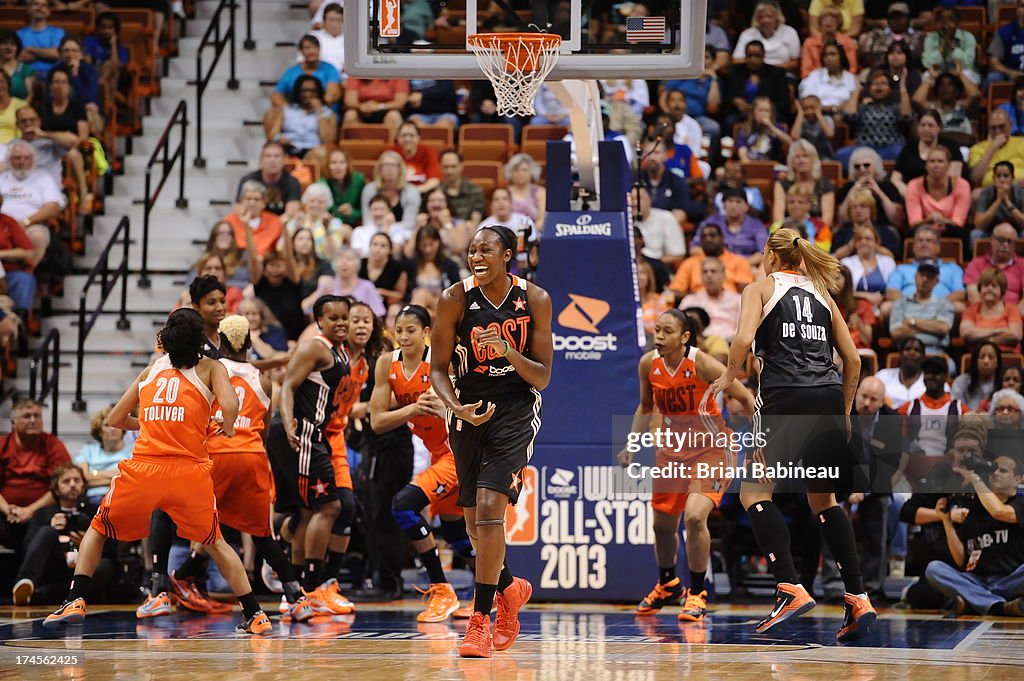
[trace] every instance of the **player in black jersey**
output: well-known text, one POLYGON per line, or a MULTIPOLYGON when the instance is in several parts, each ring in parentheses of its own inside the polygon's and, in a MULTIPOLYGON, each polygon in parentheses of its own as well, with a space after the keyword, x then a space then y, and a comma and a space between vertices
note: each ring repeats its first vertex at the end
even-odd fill
POLYGON ((204 339, 203 354, 212 359, 221 359, 220 346, 219 324, 225 317, 227 313, 226 300, 226 286, 210 274, 195 278, 189 286, 190 299, 193 307, 202 317, 204 325, 204 339))
POLYGON ((553 353, 551 299, 545 290, 508 273, 517 247, 513 231, 500 225, 478 229, 469 246, 468 261, 474 276, 445 289, 440 299, 432 339, 431 380, 434 390, 451 413, 448 423, 449 442, 454 453, 460 488, 459 505, 465 508, 466 525, 477 552, 475 609, 458 653, 463 657, 490 657, 492 644, 490 610, 495 600, 498 608, 493 637, 493 648, 502 651, 512 645, 519 632, 518 609, 529 600, 533 589, 526 580, 512 577, 505 562, 504 516, 508 504, 517 502, 522 473, 532 454, 534 440, 542 422, 540 392, 550 381, 553 353), (455 386, 449 375, 450 365, 455 369, 455 386))
POLYGON ((298 475, 293 487, 298 493, 300 519, 292 540, 292 562, 303 565, 302 586, 316 613, 349 614, 353 608, 340 602, 340 594, 324 586, 324 562, 333 525, 341 510, 329 444, 322 433, 334 410, 334 392, 350 370, 340 350, 346 338, 348 326, 349 298, 327 295, 318 298, 313 307, 313 314, 320 331, 316 337, 299 343, 288 365, 280 393, 280 424, 288 444, 282 447, 278 437, 273 444, 280 466, 298 475))
MULTIPOLYGON (((737 332, 732 342, 726 373, 713 384, 717 394, 730 385, 752 345, 760 364, 759 392, 755 403, 754 430, 762 447, 754 453, 752 461, 771 467, 802 463, 804 467, 847 465, 850 416, 862 364, 848 328, 827 289, 832 287, 841 264, 791 228, 782 228, 769 236, 763 260, 768 277, 744 288, 737 332), (833 359, 835 349, 843 360, 842 380, 833 359)), ((799 582, 790 550, 790 537, 783 515, 772 502, 773 482, 765 478, 741 484, 740 498, 749 515, 754 533, 777 581, 776 602, 770 614, 756 627, 759 633, 810 610, 816 603, 799 582)), ((864 590, 852 525, 834 497, 835 480, 807 480, 808 502, 822 524, 823 535, 838 563, 845 585, 845 620, 836 637, 842 642, 863 637, 877 616, 864 590)))

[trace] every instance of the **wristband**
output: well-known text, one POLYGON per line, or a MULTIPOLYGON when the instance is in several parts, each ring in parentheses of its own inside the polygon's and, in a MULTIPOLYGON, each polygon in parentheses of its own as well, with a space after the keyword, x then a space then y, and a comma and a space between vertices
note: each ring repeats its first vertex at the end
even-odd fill
POLYGON ((504 340, 505 345, 505 349, 503 353, 499 355, 499 357, 503 357, 507 356, 511 348, 511 347, 510 343, 506 340, 504 340))

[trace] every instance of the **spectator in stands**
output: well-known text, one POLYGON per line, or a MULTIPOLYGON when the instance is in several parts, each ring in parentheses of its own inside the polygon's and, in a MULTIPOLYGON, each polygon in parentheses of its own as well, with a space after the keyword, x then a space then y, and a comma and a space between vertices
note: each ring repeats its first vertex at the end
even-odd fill
MULTIPOLYGON (((424 196, 421 211, 417 217, 416 226, 417 230, 429 225, 437 229, 445 246, 456 258, 461 263, 465 262, 465 253, 473 233, 472 229, 461 220, 453 215, 451 203, 446 193, 439 186, 424 196)), ((409 244, 405 247, 411 251, 409 244)))
POLYGON ((414 185, 408 183, 408 175, 402 155, 395 151, 389 150, 381 154, 376 163, 373 181, 365 186, 362 193, 362 211, 364 216, 368 215, 370 200, 379 195, 387 200, 395 221, 390 233, 397 246, 401 247, 410 239, 421 201, 421 194, 414 185))
MULTIPOLYGON (((883 252, 878 232, 869 220, 855 223, 851 230, 853 238, 847 244, 854 252, 850 255, 843 257, 837 251, 833 254, 842 258, 841 263, 850 271, 854 297, 868 302, 876 309, 880 307, 885 295, 887 280, 896 267, 894 259, 891 254, 883 252)), ((873 205, 863 199, 863 192, 859 197, 855 194, 855 212, 858 219, 864 214, 869 212, 873 205)))
POLYGON ((960 238, 966 237, 966 224, 971 202, 971 192, 970 183, 961 177, 951 178, 949 172, 950 157, 948 149, 941 145, 929 152, 926 175, 910 181, 907 186, 906 201, 907 220, 910 225, 917 225, 923 222, 931 223, 938 228, 942 236, 960 238))
MULTIPOLYGON (((671 212, 652 207, 650 195, 643 187, 637 190, 639 197, 639 214, 641 219, 635 224, 643 234, 645 255, 662 260, 669 269, 676 269, 686 256, 686 244, 681 227, 671 212)), ((695 236, 695 243, 700 241, 695 236)), ((496 195, 501 189, 495 191, 496 195)))
POLYGON ((1024 397, 1020 392, 1007 389, 1002 389, 993 394, 988 413, 993 419, 993 430, 1004 430, 1017 431, 1021 429, 1024 424, 1022 417, 1024 410, 1024 397))
POLYGON ((339 219, 329 213, 332 197, 331 192, 326 184, 318 182, 309 185, 303 193, 301 201, 302 210, 285 226, 289 235, 293 235, 297 229, 304 228, 310 231, 317 255, 329 261, 339 248, 346 246, 350 243, 352 230, 339 219))
POLYGON ((678 298, 703 289, 703 261, 707 258, 716 258, 723 265, 724 275, 723 287, 725 291, 740 292, 748 284, 753 281, 753 274, 749 261, 745 258, 725 248, 722 228, 717 223, 705 222, 700 231, 700 247, 693 250, 693 254, 684 260, 677 270, 668 287, 678 298))
POLYGON ((1024 541, 1024 495, 1018 494, 1018 488, 1024 478, 1024 472, 1019 453, 1000 448, 994 458, 994 469, 986 478, 962 466, 954 469, 972 487, 977 496, 968 496, 966 519, 958 527, 954 526, 951 515, 951 505, 945 496, 936 503, 935 511, 940 517, 954 565, 939 561, 931 561, 924 572, 927 580, 953 602, 953 613, 958 616, 972 612, 983 615, 1024 617, 1024 541))
POLYGON ((975 187, 992 185, 995 165, 1003 160, 1012 163, 1015 169, 1015 175, 1024 175, 1024 137, 1011 137, 1011 118, 1004 109, 994 109, 990 115, 988 125, 989 139, 974 144, 971 148, 968 161, 971 173, 971 182, 975 187))
MULTIPOLYGON (((634 241, 635 261, 638 267, 642 265, 647 264, 651 269, 654 275, 654 284, 655 290, 659 293, 663 293, 668 285, 672 276, 667 266, 659 259, 651 257, 645 254, 645 242, 641 231, 635 224, 633 229, 634 241)), ((699 283, 699 269, 698 267, 696 278, 699 283)))
POLYGON ((541 168, 528 153, 520 153, 513 156, 506 164, 504 170, 512 200, 512 211, 525 215, 539 225, 543 223, 546 195, 545 189, 539 184, 541 172, 541 168))
MULTIPOLYGON (((440 159, 441 169, 441 186, 447 195, 453 216, 464 221, 471 229, 482 219, 485 211, 484 202, 484 193, 481 187, 464 177, 464 164, 462 155, 456 149, 448 149, 442 152, 440 159)), ((461 252, 461 248, 457 249, 449 245, 453 252, 461 252)))
POLYGON ((322 159, 325 154, 324 146, 336 143, 338 125, 336 115, 324 102, 325 92, 322 84, 316 77, 304 74, 295 79, 288 101, 284 106, 271 106, 264 118, 263 122, 266 139, 280 143, 288 155, 303 158, 313 152, 317 152, 317 157, 322 159))
POLYGON ((275 247, 283 232, 282 220, 267 208, 267 187, 255 180, 247 180, 241 185, 240 198, 233 213, 224 218, 224 221, 231 225, 234 231, 236 244, 241 248, 246 246, 246 229, 252 232, 258 255, 264 256, 275 247))
POLYGON ((699 202, 691 200, 690 188, 686 178, 678 174, 666 171, 664 150, 658 137, 649 136, 643 142, 642 149, 644 184, 651 197, 653 207, 672 212, 680 224, 690 221, 698 222, 704 218, 707 209, 699 202))
MULTIPOLYGON (((85 36, 82 45, 86 60, 99 69, 101 79, 108 82, 115 90, 120 78, 122 68, 131 62, 128 48, 118 42, 121 29, 121 19, 115 12, 102 12, 96 15, 94 34, 85 36)), ((2 40, 0 36, 0 56, 3 52, 2 40)))
POLYGON ((837 191, 836 200, 839 205, 838 221, 844 223, 852 220, 850 209, 850 196, 856 193, 867 193, 872 204, 874 217, 873 221, 883 233, 896 233, 892 226, 903 226, 905 219, 905 212, 902 204, 903 198, 899 189, 886 178, 882 159, 874 150, 867 147, 859 147, 850 155, 847 175, 851 180, 837 191))
POLYGON ((802 98, 813 95, 819 98, 825 111, 834 113, 858 91, 857 80, 851 71, 847 57, 837 42, 831 41, 824 44, 820 51, 821 66, 809 72, 799 84, 799 96, 802 98))
POLYGON ((294 254, 292 239, 283 239, 284 247, 283 253, 273 249, 262 256, 257 250, 251 228, 245 224, 246 240, 247 262, 255 296, 264 302, 281 323, 290 340, 297 340, 306 325, 305 316, 302 309, 302 294, 301 280, 294 254))
POLYGON ((265 303, 260 298, 250 298, 243 301, 239 306, 238 313, 246 318, 249 323, 251 346, 249 354, 252 359, 263 360, 287 357, 295 343, 289 340, 283 328, 265 303))
MULTIPOLYGON (((901 128, 907 123, 912 112, 910 99, 903 78, 898 82, 899 104, 894 104, 890 101, 892 90, 890 76, 885 71, 875 71, 869 76, 866 87, 860 89, 857 94, 849 99, 843 107, 843 119, 852 126, 855 141, 858 146, 868 146, 874 148, 884 160, 896 160, 906 142, 901 128)), ((846 166, 854 147, 846 147, 837 151, 837 159, 846 166)))
POLYGON ((949 333, 954 321, 954 310, 952 304, 945 298, 933 294, 939 281, 940 270, 938 260, 918 260, 915 281, 915 290, 912 295, 898 298, 893 304, 889 322, 890 334, 894 340, 900 341, 911 336, 916 337, 924 343, 929 353, 940 353, 949 343, 949 333))
POLYGON ((306 34, 299 41, 299 51, 303 60, 286 69, 278 81, 272 96, 271 110, 283 110, 289 98, 294 96, 295 84, 302 75, 314 76, 323 86, 322 103, 335 109, 341 98, 341 79, 338 70, 332 65, 321 60, 319 40, 312 35, 306 34))
POLYGON ((753 42, 759 42, 762 46, 764 63, 786 70, 795 70, 799 68, 800 48, 800 39, 796 29, 786 24, 781 9, 773 0, 763 0, 755 6, 751 27, 746 29, 739 35, 733 54, 734 63, 741 63, 745 59, 751 59, 745 48, 753 42))
POLYGON ((708 335, 724 337, 729 342, 735 334, 739 318, 740 294, 734 291, 725 290, 726 275, 725 266, 718 257, 704 255, 700 264, 700 272, 702 288, 686 295, 679 303, 679 308, 701 307, 708 313, 710 321, 705 330, 708 335))
POLYGON ((299 275, 303 299, 316 290, 320 276, 331 276, 333 272, 329 260, 324 259, 316 250, 313 234, 308 228, 299 228, 290 234, 297 271, 299 275))
POLYGON ((29 63, 35 75, 45 76, 47 72, 56 62, 58 58, 58 46, 65 33, 63 29, 48 25, 51 9, 49 0, 29 0, 27 5, 28 25, 18 30, 17 34, 21 41, 22 49, 20 56, 21 61, 29 63))
POLYGON ((778 121, 776 111, 771 100, 766 97, 758 97, 753 103, 748 117, 740 127, 736 143, 740 161, 782 161, 784 148, 794 142, 785 129, 785 124, 778 121))
POLYGON ((352 249, 341 249, 334 259, 334 276, 325 276, 320 278, 317 289, 314 293, 301 302, 303 310, 311 310, 316 299, 323 295, 336 295, 349 296, 368 305, 376 316, 385 317, 386 310, 382 299, 373 283, 358 276, 360 265, 360 258, 352 249))
POLYGON ((885 386, 885 394, 887 403, 894 409, 898 409, 904 404, 923 395, 925 391, 921 369, 921 363, 925 356, 925 344, 913 335, 899 343, 899 363, 897 367, 882 369, 875 375, 885 386))
POLYGON ((9 433, 0 437, 0 544, 12 548, 19 548, 28 522, 37 510, 54 502, 54 498, 49 490, 49 479, 61 464, 70 463, 70 457, 63 443, 56 436, 43 431, 43 417, 41 404, 31 399, 23 399, 14 404, 11 414, 12 429, 9 433))
POLYGON ((716 68, 716 48, 708 43, 705 48, 705 69, 699 78, 680 80, 666 80, 659 87, 659 108, 664 111, 668 111, 667 94, 674 90, 682 91, 687 105, 687 113, 697 121, 704 134, 710 137, 711 147, 714 150, 719 148, 722 131, 720 122, 712 117, 719 113, 722 101, 721 83, 716 68))
POLYGON ((457 100, 454 82, 450 80, 411 80, 410 85, 410 93, 404 110, 408 120, 420 125, 431 125, 446 128, 453 131, 458 127, 459 121, 457 114, 457 100))
POLYGON ((67 69, 70 80, 71 94, 71 99, 84 108, 91 133, 97 136, 101 134, 104 128, 104 122, 100 107, 101 103, 100 88, 100 74, 96 67, 84 60, 83 47, 76 37, 66 36, 60 42, 58 50, 60 59, 59 63, 67 69))
POLYGON ((842 20, 842 14, 834 7, 826 7, 819 18, 820 31, 813 33, 803 42, 800 59, 800 77, 806 80, 811 73, 820 69, 825 65, 824 58, 824 47, 831 43, 835 43, 839 51, 846 57, 843 69, 854 74, 858 72, 857 44, 856 40, 839 31, 842 20))
POLYGON ((20 58, 23 49, 21 39, 16 33, 9 31, 0 31, 0 69, 7 73, 11 80, 10 92, 12 96, 27 101, 30 94, 29 86, 34 78, 34 72, 31 65, 20 58))
POLYGON ((874 28, 870 31, 862 33, 859 38, 859 61, 862 67, 871 68, 885 67, 887 52, 893 43, 903 43, 918 59, 922 53, 924 34, 916 31, 910 24, 910 9, 907 3, 898 2, 889 4, 885 25, 874 28))
POLYGON ((697 246, 700 242, 703 226, 707 224, 716 224, 723 234, 725 247, 735 253, 748 259, 753 268, 760 264, 764 246, 767 238, 767 229, 763 222, 749 216, 745 193, 735 189, 727 189, 723 193, 724 212, 707 218, 695 234, 691 242, 691 247, 697 246))
POLYGON ((80 467, 84 477, 84 492, 90 503, 98 504, 109 488, 110 482, 118 472, 118 464, 131 456, 134 438, 125 438, 126 432, 109 424, 106 419, 112 407, 107 406, 94 414, 90 421, 90 434, 94 441, 84 444, 73 461, 80 467))
POLYGON ((1014 184, 1014 165, 1007 161, 1001 161, 995 165, 993 172, 993 184, 981 190, 975 203, 974 228, 970 234, 970 247, 972 248, 978 239, 987 237, 996 230, 993 226, 1008 225, 1012 231, 1015 239, 1018 231, 1024 227, 1024 188, 1014 184))
MULTIPOLYGON (((998 388, 996 392, 1006 390, 1020 394, 1024 394, 1024 367, 1013 365, 1004 366, 998 377, 998 388)), ((978 411, 989 414, 992 400, 989 398, 982 401, 978 411)))
POLYGON ((371 79, 349 78, 344 84, 344 109, 343 126, 361 123, 383 123, 389 125, 396 133, 403 120, 401 112, 407 101, 410 89, 409 81, 398 79, 371 79))
POLYGON ((366 218, 361 226, 353 230, 350 247, 362 257, 367 257, 369 250, 370 240, 374 234, 382 232, 387 233, 395 244, 395 255, 401 253, 402 248, 411 238, 411 233, 408 227, 396 223, 388 199, 380 194, 370 199, 369 212, 365 214, 366 218))
POLYGON ((1007 281, 1006 290, 1001 298, 1009 306, 1017 306, 1024 298, 1024 260, 1018 258, 1015 250, 1017 238, 1017 231, 1009 223, 1000 223, 993 230, 990 252, 972 259, 965 270, 964 279, 968 301, 972 303, 980 301, 979 281, 983 272, 989 269, 994 269, 1003 273, 1007 281))
POLYGON ((985 90, 994 82, 1008 80, 1016 80, 1024 76, 1024 4, 1017 2, 1016 7, 1016 19, 998 27, 993 36, 987 50, 987 54, 992 58, 988 60, 989 72, 984 80, 985 90))
POLYGON ((665 99, 667 107, 664 112, 670 116, 673 129, 673 145, 684 145, 699 157, 706 156, 703 146, 703 131, 698 121, 688 114, 688 102, 685 94, 680 90, 673 90, 666 95, 665 99))
POLYGON ((392 257, 394 247, 390 238, 385 232, 379 232, 371 237, 369 245, 369 255, 361 260, 358 276, 373 283, 386 304, 391 305, 401 302, 405 297, 408 289, 409 275, 407 269, 392 257))
POLYGON ((397 143, 391 148, 402 155, 406 172, 406 182, 422 193, 427 193, 439 185, 441 176, 440 165, 437 152, 430 146, 421 143, 421 135, 419 127, 415 122, 407 121, 398 128, 397 143))
POLYGON ((461 279, 459 264, 447 255, 441 239, 441 234, 437 228, 429 224, 420 228, 416 233, 413 255, 407 263, 409 293, 417 289, 425 288, 438 295, 448 287, 461 279))
POLYGON ((827 225, 832 225, 835 218, 835 189, 831 182, 822 175, 821 162, 816 149, 807 140, 797 139, 790 144, 787 159, 787 174, 775 183, 773 207, 773 222, 780 223, 785 219, 787 193, 792 186, 800 186, 806 189, 811 199, 810 215, 819 218, 827 225))
POLYGON ((523 121, 517 117, 499 116, 497 112, 496 96, 492 85, 488 79, 473 80, 470 89, 470 94, 466 109, 470 112, 469 123, 503 123, 512 126, 516 140, 520 140, 523 121))
MULTIPOLYGON (((311 31, 310 35, 317 39, 320 49, 320 60, 334 67, 343 81, 345 77, 344 70, 344 12, 343 5, 336 2, 329 2, 323 7, 321 27, 311 31)), ((302 60, 304 56, 300 55, 297 59, 302 60)))
POLYGON ((938 73, 933 70, 925 74, 923 81, 913 96, 912 101, 918 108, 938 111, 942 124, 942 133, 952 142, 966 146, 974 142, 974 130, 969 111, 975 110, 981 94, 978 88, 962 70, 938 73))
POLYGON ((334 147, 330 149, 321 165, 320 182, 326 185, 331 193, 330 212, 348 226, 354 228, 362 222, 361 194, 366 182, 363 173, 353 168, 351 158, 346 150, 334 147))
MULTIPOLYGON (((662 112, 658 114, 653 122, 648 127, 646 137, 660 137, 663 147, 666 151, 666 167, 669 171, 687 178, 699 179, 710 174, 710 165, 706 162, 699 160, 697 151, 684 144, 676 143, 674 135, 676 121, 671 114, 662 112)), ((632 151, 627 151, 627 161, 631 162, 632 151)), ((618 140, 624 144, 628 141, 619 136, 618 140)), ((614 137, 618 134, 613 131, 608 133, 614 137)), ((565 138, 571 139, 571 134, 565 138)), ((673 102, 677 101, 674 97, 673 102)))
POLYGON ((953 442, 961 421, 959 417, 967 411, 966 405, 952 398, 948 388, 949 366, 948 359, 941 356, 925 357, 921 364, 925 391, 922 396, 902 405, 897 411, 906 416, 904 455, 901 459, 900 468, 910 480, 927 480, 937 465, 944 466, 943 458, 953 442))
POLYGON ((992 341, 985 341, 976 345, 970 354, 970 362, 965 373, 961 374, 953 381, 950 392, 953 398, 966 404, 969 410, 973 412, 979 411, 980 405, 991 397, 995 390, 997 377, 1002 373, 1000 348, 992 341))
POLYGON ((47 223, 56 219, 66 202, 64 195, 59 186, 47 174, 36 169, 34 149, 29 143, 17 139, 8 146, 9 169, 0 174, 0 196, 2 200, 0 212, 18 221, 34 244, 33 262, 37 263, 42 260, 50 241, 50 228, 47 223))
POLYGON ((772 224, 769 231, 773 232, 785 226, 793 228, 824 251, 830 252, 831 248, 832 235, 829 226, 820 218, 811 216, 812 190, 802 184, 792 184, 786 193, 785 200, 785 219, 772 224))
POLYGON ((26 106, 27 102, 11 95, 11 80, 9 75, 0 68, 0 144, 5 146, 19 134, 16 122, 16 112, 26 106))
POLYGON ((647 341, 644 347, 653 347, 653 339, 655 323, 660 315, 673 307, 673 296, 669 291, 660 292, 656 290, 655 276, 652 267, 646 261, 637 265, 638 286, 640 293, 642 317, 647 341))
POLYGON ((267 188, 266 209, 280 217, 283 223, 288 223, 300 209, 301 188, 297 180, 285 171, 285 149, 279 142, 269 141, 263 144, 258 170, 247 174, 240 180, 235 201, 241 201, 242 187, 245 182, 252 180, 262 184, 267 188))
MULTIPOLYGON (((33 273, 34 265, 38 262, 33 241, 26 232, 24 227, 13 218, 5 214, 0 214, 0 259, 6 284, 6 292, 14 302, 14 310, 23 317, 32 309, 36 291, 36 281, 33 273)), ((2 198, 0 198, 0 210, 2 210, 2 198)))
POLYGON ((977 282, 978 300, 967 305, 963 313, 959 331, 970 346, 982 341, 991 341, 1007 352, 1019 352, 1022 335, 1022 325, 1021 314, 1017 306, 1004 300, 1007 290, 1007 276, 1002 270, 986 269, 981 274, 977 282))
MULTIPOLYGON (((886 298, 890 301, 912 296, 915 290, 914 282, 919 262, 926 261, 935 262, 939 257, 941 246, 938 229, 926 222, 913 229, 912 257, 910 261, 897 265, 886 284, 886 298)), ((963 311, 966 294, 964 290, 964 270, 954 262, 939 261, 939 281, 935 288, 935 295, 940 298, 947 298, 956 311, 963 311)), ((883 312, 888 308, 883 304, 883 312)))
POLYGON ((650 91, 646 81, 639 79, 623 79, 609 80, 602 79, 598 82, 608 103, 617 102, 625 106, 637 120, 642 119, 645 109, 650 106, 650 91))
POLYGON ((49 176, 57 186, 61 186, 63 181, 63 157, 72 150, 77 151, 78 138, 76 134, 64 132, 55 132, 45 131, 40 128, 41 121, 38 113, 30 106, 24 106, 15 113, 16 123, 21 139, 31 145, 35 151, 36 168, 49 176))
POLYGON ((752 116, 752 105, 757 97, 766 97, 771 100, 777 113, 784 116, 790 111, 790 93, 786 81, 786 74, 781 68, 766 64, 765 53, 765 44, 758 40, 753 40, 744 46, 742 50, 737 45, 737 54, 745 55, 745 59, 736 62, 730 69, 725 99, 731 111, 725 122, 725 134, 732 134, 733 125, 752 116))
POLYGON ((872 345, 873 327, 877 320, 873 305, 869 301, 854 295, 854 285, 850 270, 843 265, 836 277, 836 290, 830 293, 848 326, 855 344, 858 350, 864 350, 869 354, 873 354, 872 345))
POLYGON ((808 141, 817 150, 819 157, 823 160, 834 160, 834 151, 832 147, 832 140, 835 135, 835 125, 832 117, 823 115, 821 100, 815 95, 804 96, 799 101, 791 135, 794 140, 801 139, 808 141))
POLYGON ((925 35, 921 60, 923 66, 930 71, 936 68, 938 72, 948 71, 952 72, 958 69, 962 69, 966 77, 976 84, 981 82, 975 62, 976 56, 976 38, 971 32, 957 28, 957 12, 951 7, 941 7, 935 13, 935 30, 925 35))
POLYGON ((567 110, 559 100, 554 92, 547 84, 542 84, 534 98, 535 115, 530 120, 531 125, 554 125, 569 126, 569 115, 567 110))
MULTIPOLYGON (((240 290, 245 288, 249 283, 245 249, 240 247, 235 237, 234 229, 230 223, 225 221, 220 221, 211 229, 205 249, 205 254, 218 256, 221 260, 224 272, 224 283, 230 290, 233 286, 240 290)), ((203 276, 199 272, 202 268, 197 266, 193 273, 197 276, 203 276)))
MULTIPOLYGON (((1024 134, 1024 76, 1015 80, 1012 94, 1009 101, 1001 104, 997 107, 1007 113, 1011 122, 1011 135, 1019 135, 1024 134)), ((0 48, 2 48, 2 43, 0 43, 0 48)))
POLYGON ((51 68, 47 76, 49 92, 48 101, 38 104, 42 130, 51 134, 51 138, 69 148, 66 153, 79 193, 79 212, 86 215, 91 214, 92 196, 89 191, 83 157, 78 147, 88 141, 90 132, 88 117, 82 104, 71 99, 70 73, 65 65, 59 64, 51 68))
MULTIPOLYGON (((60 603, 70 583, 77 558, 77 551, 93 516, 98 512, 98 506, 94 501, 81 498, 86 486, 82 468, 70 463, 64 463, 53 472, 50 483, 50 503, 39 509, 28 526, 25 539, 24 558, 18 571, 12 593, 15 605, 60 603)), ((112 582, 116 572, 114 560, 115 545, 112 541, 99 561, 90 583, 89 594, 93 598, 112 582)))
MULTIPOLYGON (((887 73, 893 82, 905 82, 908 94, 916 92, 920 86, 923 79, 923 73, 917 68, 918 58, 911 53, 911 49, 906 42, 898 41, 892 43, 889 47, 882 70, 887 73)), ((890 96, 893 103, 899 103, 899 91, 893 91, 890 96)), ((864 75, 870 75, 871 71, 864 75)))
POLYGON ((760 190, 747 184, 743 167, 740 161, 736 159, 727 159, 721 171, 721 176, 713 203, 716 210, 720 213, 724 212, 723 192, 730 188, 742 191, 746 197, 749 208, 749 213, 760 220, 766 217, 766 206, 760 190))
POLYGON ((841 22, 839 30, 853 38, 857 38, 862 33, 864 17, 864 3, 859 0, 831 0, 830 4, 823 0, 811 0, 808 11, 810 19, 810 35, 819 35, 823 33, 822 20, 830 10, 840 12, 841 22))
POLYGON ((946 140, 941 138, 942 120, 938 112, 933 110, 928 110, 921 113, 915 126, 916 142, 910 140, 897 157, 891 178, 894 186, 904 195, 907 190, 907 183, 926 174, 926 164, 931 151, 940 146, 945 147, 949 152, 950 161, 949 172, 951 178, 961 177, 963 167, 962 157, 957 146, 946 140))

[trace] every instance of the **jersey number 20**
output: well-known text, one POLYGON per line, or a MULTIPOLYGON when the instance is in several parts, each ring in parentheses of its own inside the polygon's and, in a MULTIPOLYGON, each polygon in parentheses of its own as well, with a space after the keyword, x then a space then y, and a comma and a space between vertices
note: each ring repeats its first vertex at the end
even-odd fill
POLYGON ((178 395, 180 384, 180 379, 176 377, 170 378, 161 377, 157 379, 157 389, 153 399, 154 404, 175 403, 178 395))

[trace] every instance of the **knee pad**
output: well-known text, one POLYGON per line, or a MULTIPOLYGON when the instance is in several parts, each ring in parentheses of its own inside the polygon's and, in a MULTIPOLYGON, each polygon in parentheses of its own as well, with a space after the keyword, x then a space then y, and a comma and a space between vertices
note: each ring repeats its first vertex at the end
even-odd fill
POLYGON ((356 512, 356 504, 354 495, 352 490, 347 488, 339 490, 339 500, 341 509, 336 519, 332 528, 332 534, 339 536, 349 536, 356 512))
POLYGON ((415 541, 424 539, 430 535, 430 531, 421 513, 421 509, 428 505, 428 500, 421 489, 413 485, 408 485, 393 497, 392 512, 395 521, 411 540, 415 541))
POLYGON ((456 521, 447 521, 441 520, 441 533, 446 542, 450 545, 455 552, 465 559, 474 558, 476 554, 469 537, 464 520, 456 521))

